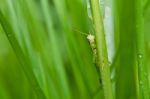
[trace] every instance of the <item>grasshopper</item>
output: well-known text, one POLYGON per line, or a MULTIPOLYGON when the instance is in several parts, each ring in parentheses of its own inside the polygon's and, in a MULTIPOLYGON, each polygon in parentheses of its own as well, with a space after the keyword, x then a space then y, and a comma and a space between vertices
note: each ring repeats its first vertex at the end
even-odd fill
POLYGON ((93 56, 93 63, 95 64, 96 68, 97 71, 99 76, 99 81, 101 85, 101 78, 99 74, 100 74, 100 68, 99 70, 98 60, 97 49, 96 42, 95 35, 94 35, 90 33, 88 34, 77 30, 73 30, 77 32, 78 32, 83 35, 85 35, 89 43, 92 50, 93 56))

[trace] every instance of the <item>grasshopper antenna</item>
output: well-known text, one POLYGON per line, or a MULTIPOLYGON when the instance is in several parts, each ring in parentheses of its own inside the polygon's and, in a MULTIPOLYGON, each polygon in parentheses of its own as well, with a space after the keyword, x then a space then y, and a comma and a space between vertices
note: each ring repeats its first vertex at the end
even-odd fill
POLYGON ((88 34, 80 31, 76 29, 73 29, 73 31, 77 32, 84 35, 88 36, 88 34))

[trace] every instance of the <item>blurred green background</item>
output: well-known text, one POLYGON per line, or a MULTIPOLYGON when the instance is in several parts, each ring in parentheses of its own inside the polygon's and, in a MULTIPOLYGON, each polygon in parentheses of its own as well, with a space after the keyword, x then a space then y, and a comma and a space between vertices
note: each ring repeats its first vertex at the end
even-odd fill
MULTIPOLYGON (((0 0, 0 99, 104 99, 104 96, 100 79, 93 60, 92 51, 86 36, 73 30, 78 30, 87 33, 94 33, 89 1, 83 0, 0 0)), ((110 64, 113 89, 116 99, 137 99, 137 79, 136 68, 137 64, 135 60, 135 44, 134 23, 132 22, 134 18, 134 12, 132 9, 136 0, 101 0, 100 4, 103 8, 105 29, 106 33, 106 38, 110 64)), ((150 4, 149 0, 145 0, 143 4, 144 4, 143 14, 144 22, 145 44, 146 56, 146 63, 150 85, 150 27, 150 4)))

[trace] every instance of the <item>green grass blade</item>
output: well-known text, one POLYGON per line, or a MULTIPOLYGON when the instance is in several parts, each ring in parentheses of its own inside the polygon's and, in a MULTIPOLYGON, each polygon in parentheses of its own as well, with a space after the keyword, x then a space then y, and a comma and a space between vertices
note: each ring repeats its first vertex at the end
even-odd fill
POLYGON ((99 5, 99 1, 97 0, 91 0, 91 4, 92 8, 93 17, 95 28, 96 36, 96 40, 98 52, 98 56, 99 60, 98 61, 101 75, 102 79, 104 94, 105 99, 112 99, 114 98, 113 94, 111 81, 110 78, 110 71, 108 63, 108 57, 107 53, 106 42, 104 32, 104 28, 103 24, 101 11, 99 5))
POLYGON ((143 16, 144 18, 143 13, 144 12, 143 5, 143 0, 138 0, 135 2, 136 20, 136 39, 137 43, 136 41, 137 52, 136 53, 138 65, 139 81, 139 85, 140 89, 141 99, 148 99, 150 98, 149 93, 150 92, 149 87, 148 78, 147 67, 145 63, 146 62, 145 59, 145 43, 144 45, 145 37, 145 33, 143 32, 144 26, 143 28, 144 24, 144 20, 143 16))

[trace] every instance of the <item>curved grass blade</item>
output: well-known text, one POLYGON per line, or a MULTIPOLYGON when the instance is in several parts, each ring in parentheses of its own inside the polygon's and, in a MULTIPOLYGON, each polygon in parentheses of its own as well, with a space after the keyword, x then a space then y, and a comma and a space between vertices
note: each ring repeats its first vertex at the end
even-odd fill
POLYGON ((12 29, 10 25, 7 21, 2 13, 1 9, 0 12, 0 22, 7 37, 9 41, 11 46, 12 46, 13 49, 15 54, 17 55, 15 56, 19 59, 18 60, 22 66, 22 68, 26 75, 30 83, 33 88, 33 89, 38 97, 41 99, 45 99, 46 98, 41 88, 40 88, 35 76, 30 65, 29 63, 28 65, 28 59, 27 59, 22 51, 22 50, 19 45, 16 39, 12 29))

